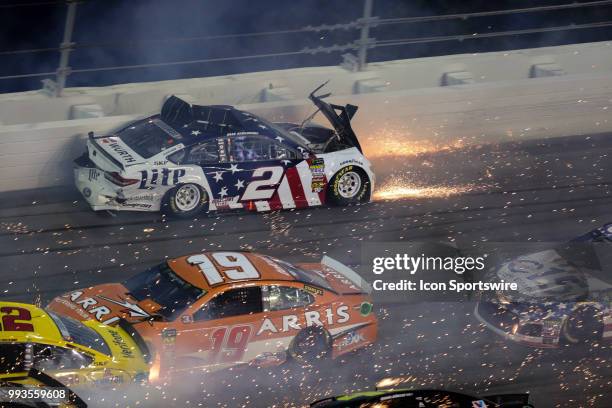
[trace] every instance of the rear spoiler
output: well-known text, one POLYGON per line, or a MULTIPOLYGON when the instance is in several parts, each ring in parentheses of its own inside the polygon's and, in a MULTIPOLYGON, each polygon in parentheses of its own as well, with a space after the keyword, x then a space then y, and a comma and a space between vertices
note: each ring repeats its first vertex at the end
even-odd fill
POLYGON ((95 136, 93 131, 88 132, 88 138, 90 141, 98 150, 101 153, 109 160, 115 165, 119 167, 120 169, 125 170, 125 168, 123 164, 111 155, 103 148, 98 144, 96 140, 99 139, 106 137, 104 136, 95 136))
POLYGON ((139 348, 141 352, 146 363, 149 364, 152 362, 152 355, 150 350, 143 338, 138 332, 126 319, 120 318, 118 325, 121 329, 125 331, 134 341, 139 348))
POLYGON ((519 394, 500 394, 483 396, 482 398, 488 401, 495 403, 500 408, 534 408, 534 406, 529 403, 529 394, 525 393, 519 394))
POLYGON ((340 138, 347 142, 358 149, 362 154, 362 149, 356 135, 351 126, 351 120, 357 111, 358 107, 354 105, 348 104, 344 106, 332 104, 323 101, 323 99, 331 95, 331 93, 318 96, 314 94, 329 82, 329 80, 318 87, 309 94, 309 98, 323 114, 333 126, 340 138))
POLYGON ((347 266, 332 258, 328 256, 324 256, 321 261, 321 264, 326 266, 334 270, 342 275, 347 279, 366 293, 369 294, 372 292, 372 286, 359 275, 347 266))

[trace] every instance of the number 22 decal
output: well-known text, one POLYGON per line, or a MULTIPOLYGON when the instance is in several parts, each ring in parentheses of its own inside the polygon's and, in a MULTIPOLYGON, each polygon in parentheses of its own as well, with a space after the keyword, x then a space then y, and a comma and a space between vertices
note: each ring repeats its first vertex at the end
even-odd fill
POLYGON ((7 331, 20 331, 33 332, 35 327, 30 323, 24 323, 31 321, 31 313, 27 309, 16 307, 0 307, 0 313, 4 314, 1 319, 2 325, 0 330, 7 331), (15 311, 17 311, 17 315, 10 314, 15 311))
POLYGON ((217 328, 213 330, 211 335, 212 347, 211 352, 212 358, 219 362, 227 362, 240 361, 244 356, 252 331, 252 327, 249 325, 241 325, 239 326, 234 326, 230 328, 224 327, 217 328))

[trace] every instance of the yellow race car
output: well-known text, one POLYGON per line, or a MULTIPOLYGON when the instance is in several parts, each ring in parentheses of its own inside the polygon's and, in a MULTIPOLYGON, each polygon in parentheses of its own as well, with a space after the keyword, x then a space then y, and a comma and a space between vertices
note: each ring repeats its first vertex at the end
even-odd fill
POLYGON ((40 371, 66 385, 108 385, 113 386, 136 381, 145 381, 148 377, 148 351, 142 339, 126 325, 111 327, 92 320, 82 322, 44 310, 33 305, 9 302, 0 302, 0 381, 26 385, 31 383, 27 375, 32 369, 40 371))

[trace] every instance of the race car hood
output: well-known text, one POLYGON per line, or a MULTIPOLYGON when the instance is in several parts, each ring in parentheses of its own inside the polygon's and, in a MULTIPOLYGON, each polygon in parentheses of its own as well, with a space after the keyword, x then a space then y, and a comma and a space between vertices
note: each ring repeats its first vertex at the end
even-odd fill
POLYGON ((96 320, 102 323, 116 325, 121 317, 130 323, 135 323, 158 318, 157 311, 162 307, 149 299, 138 301, 129 295, 128 291, 122 284, 113 283, 95 286, 85 289, 81 289, 70 292, 53 299, 49 305, 48 309, 74 318, 78 320, 96 320))
POLYGON ((513 282, 517 283, 518 291, 508 291, 505 295, 511 302, 528 302, 549 300, 554 301, 577 301, 588 295, 589 289, 587 279, 581 271, 565 259, 555 250, 546 250, 540 252, 524 255, 502 264, 489 276, 490 280, 513 282))
POLYGON ((90 160, 94 162, 96 166, 105 171, 115 171, 122 170, 129 166, 144 162, 146 160, 140 156, 118 137, 114 136, 95 136, 90 133, 87 146, 90 160))
POLYGON ((112 327, 92 321, 90 321, 85 324, 90 327, 100 334, 109 347, 114 359, 122 362, 134 372, 146 372, 148 368, 143 352, 140 347, 130 335, 120 327, 112 327))

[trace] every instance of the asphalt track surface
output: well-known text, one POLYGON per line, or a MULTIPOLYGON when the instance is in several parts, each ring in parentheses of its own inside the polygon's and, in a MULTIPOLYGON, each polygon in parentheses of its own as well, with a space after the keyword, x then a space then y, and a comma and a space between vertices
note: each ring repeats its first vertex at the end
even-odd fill
MULTIPOLYGON (((167 220, 155 213, 94 214, 72 189, 51 189, 0 194, 0 258, 2 263, 0 299, 45 303, 54 296, 71 289, 120 280, 165 258, 205 250, 246 248, 296 262, 317 260, 325 253, 358 268, 361 243, 377 241, 453 241, 466 245, 485 241, 504 242, 563 241, 612 220, 612 135, 601 134, 437 152, 413 157, 390 157, 373 159, 380 186, 393 176, 424 186, 474 186, 471 192, 439 198, 422 197, 377 201, 364 205, 341 208, 330 207, 263 214, 236 213, 206 215, 190 220, 167 220)), ((404 376, 407 386, 445 388, 473 393, 530 392, 536 407, 609 407, 612 396, 612 348, 604 344, 548 350, 528 348, 503 340, 485 329, 473 316, 473 302, 408 302, 403 305, 385 303, 384 299, 376 302, 381 321, 377 344, 334 363, 322 363, 308 369, 291 366, 269 369, 235 370, 215 376, 184 378, 179 383, 160 388, 117 393, 102 391, 95 397, 100 406, 129 406, 140 400, 139 406, 300 406, 302 402, 341 393, 372 388, 375 382, 389 376, 404 376)))

